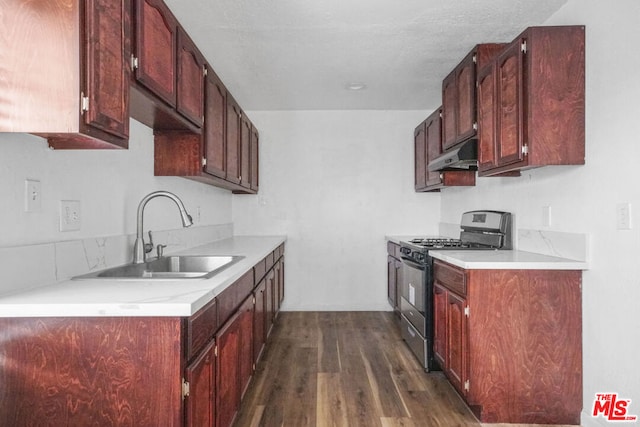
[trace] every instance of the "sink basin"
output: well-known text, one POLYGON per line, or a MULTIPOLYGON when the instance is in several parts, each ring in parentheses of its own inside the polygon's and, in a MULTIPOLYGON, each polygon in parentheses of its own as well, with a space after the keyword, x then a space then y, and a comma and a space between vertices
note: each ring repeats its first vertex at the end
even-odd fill
POLYGON ((128 264, 99 271, 76 277, 72 279, 104 279, 137 280, 148 280, 163 279, 167 280, 184 279, 200 279, 209 278, 244 258, 244 256, 166 256, 143 263, 139 264, 128 264))

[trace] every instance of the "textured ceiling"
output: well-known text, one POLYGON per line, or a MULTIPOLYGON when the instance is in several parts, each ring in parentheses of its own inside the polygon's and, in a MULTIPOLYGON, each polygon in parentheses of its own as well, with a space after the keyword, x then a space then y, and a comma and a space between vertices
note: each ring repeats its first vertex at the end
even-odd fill
POLYGON ((564 4, 564 0, 165 0, 242 107, 247 110, 338 110, 361 109, 406 110, 434 108, 440 104, 441 80, 476 43, 510 41, 528 26, 540 25, 564 4), (349 91, 344 88, 348 83, 363 83, 368 87, 359 91, 349 91))

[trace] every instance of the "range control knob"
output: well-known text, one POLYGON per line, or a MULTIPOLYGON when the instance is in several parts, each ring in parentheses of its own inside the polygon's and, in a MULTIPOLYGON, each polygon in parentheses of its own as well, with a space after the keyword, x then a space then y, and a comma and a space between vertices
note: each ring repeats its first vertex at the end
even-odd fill
POLYGON ((419 261, 423 261, 425 259, 425 255, 421 253, 416 253, 415 255, 415 259, 419 261))

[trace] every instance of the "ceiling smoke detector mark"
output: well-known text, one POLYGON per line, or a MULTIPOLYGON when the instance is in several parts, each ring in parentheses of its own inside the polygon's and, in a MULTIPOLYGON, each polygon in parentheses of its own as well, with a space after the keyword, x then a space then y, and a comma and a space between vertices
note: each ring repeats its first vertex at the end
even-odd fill
POLYGON ((39 180, 27 179, 25 181, 25 203, 24 208, 25 212, 40 212, 42 209, 42 192, 41 183, 39 180))
POLYGON ((354 82, 350 83, 347 83, 345 87, 347 90, 352 91, 361 91, 366 90, 367 86, 367 85, 361 82, 354 82))
POLYGON ((72 200, 62 200, 60 203, 60 231, 75 231, 80 230, 81 226, 81 218, 80 201, 72 200))

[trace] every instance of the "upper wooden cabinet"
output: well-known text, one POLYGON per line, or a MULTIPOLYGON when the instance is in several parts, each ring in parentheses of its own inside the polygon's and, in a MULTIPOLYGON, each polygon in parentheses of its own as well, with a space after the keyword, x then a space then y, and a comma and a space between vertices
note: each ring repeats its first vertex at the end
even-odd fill
POLYGON ((0 71, 0 132, 21 132, 32 133, 46 138, 52 148, 127 148, 129 129, 129 57, 130 0, 98 0, 86 1, 38 0, 29 2, 19 1, 2 2, 3 21, 15 23, 10 30, 5 31, 0 43, 3 59, 0 71))
POLYGON ((415 174, 415 190, 420 192, 437 191, 448 186, 475 186, 475 171, 463 170, 439 171, 429 171, 428 166, 428 162, 439 156, 442 152, 442 127, 441 110, 440 108, 435 111, 423 122, 414 130, 415 174))
POLYGON ((583 25, 561 27, 531 27, 518 36, 496 59, 480 72, 479 83, 480 136, 479 141, 479 174, 483 176, 496 175, 546 165, 584 165, 585 148, 584 144, 585 132, 585 33, 583 25))
POLYGON ((257 193, 259 185, 259 135, 258 131, 253 125, 245 113, 241 113, 240 140, 240 184, 243 189, 233 191, 236 193, 247 193, 252 194, 257 193))
POLYGON ((189 130, 200 134, 204 118, 204 87, 205 59, 166 5, 162 0, 135 0, 133 27, 134 48, 130 59, 135 78, 132 87, 132 101, 131 114, 137 120, 156 130, 189 130))
POLYGON ((257 193, 259 189, 259 133, 255 126, 252 126, 251 133, 250 163, 251 176, 250 181, 250 188, 253 192, 257 193))
POLYGON ((155 164, 154 171, 156 176, 180 176, 213 185, 243 194, 255 194, 258 190, 258 132, 230 95, 221 81, 212 69, 208 68, 205 81, 205 120, 202 134, 186 131, 155 131, 155 164), (243 128, 239 125, 242 120, 243 128))
POLYGON ((177 91, 176 87, 177 77, 176 67, 177 43, 178 22, 169 9, 162 0, 136 0, 135 24, 135 51, 132 60, 135 71, 135 79, 141 84, 172 107, 176 107, 176 97, 177 91))
POLYGON ((179 26, 178 31, 177 77, 177 96, 176 105, 177 111, 201 128, 204 118, 205 94, 204 87, 205 75, 207 71, 204 57, 197 48, 183 29, 179 26))
POLYGON ((476 70, 481 68, 492 60, 503 48, 505 44, 479 44, 470 52, 465 57, 443 81, 442 90, 442 149, 446 150, 476 135, 477 126, 476 115, 476 70))
POLYGON ((226 180, 235 184, 240 184, 241 180, 241 124, 242 112, 236 101, 228 93, 227 97, 226 112, 226 180))
POLYGON ((204 172, 213 176, 221 178, 226 178, 226 100, 227 92, 225 87, 221 81, 209 66, 205 82, 205 126, 203 138, 205 159, 204 172))
POLYGON ((240 184, 242 187, 249 188, 251 187, 251 147, 252 125, 246 115, 242 115, 241 119, 240 142, 240 184))
POLYGON ((414 187, 416 191, 422 191, 426 186, 427 158, 425 121, 419 124, 414 131, 414 170, 415 172, 414 187))

